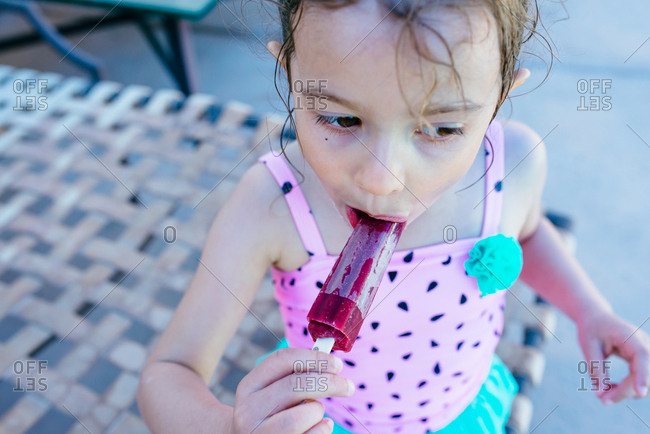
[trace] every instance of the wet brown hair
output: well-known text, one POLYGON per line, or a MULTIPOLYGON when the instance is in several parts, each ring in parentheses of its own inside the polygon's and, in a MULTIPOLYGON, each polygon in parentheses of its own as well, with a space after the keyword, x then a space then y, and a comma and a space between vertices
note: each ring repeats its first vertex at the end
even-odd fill
MULTIPOLYGON (((553 62, 553 55, 551 47, 546 38, 538 33, 537 28, 540 23, 538 6, 535 0, 377 0, 391 16, 404 21, 397 44, 398 48, 407 30, 418 55, 437 65, 451 68, 455 80, 462 92, 462 82, 454 64, 451 50, 446 40, 437 30, 417 18, 424 9, 444 8, 462 11, 469 24, 469 19, 465 8, 470 7, 481 8, 492 15, 496 23, 501 59, 500 75, 501 79, 501 89, 499 98, 491 119, 495 118, 498 111, 506 99, 514 81, 514 74, 522 46, 534 36, 539 36, 551 53, 551 67, 553 62), (436 59, 418 43, 416 30, 424 28, 437 36, 444 45, 450 60, 450 64, 436 59)), ((291 96, 291 59, 295 51, 294 35, 306 7, 320 7, 327 10, 334 10, 354 4, 359 0, 266 0, 278 6, 282 35, 282 43, 275 66, 274 82, 276 90, 288 111, 280 139, 280 145, 283 152, 285 148, 282 144, 282 138, 288 136, 284 133, 288 121, 296 134, 298 134, 292 114, 294 109, 290 108, 291 96), (285 65, 289 88, 285 101, 277 85, 277 78, 281 72, 280 61, 285 65)), ((435 90, 435 82, 423 102, 420 114, 421 122, 425 125, 430 126, 429 122, 423 117, 421 112, 435 90)), ((396 52, 395 67, 399 68, 398 56, 400 52, 396 52)), ((484 175, 465 189, 471 187, 483 177, 484 175)), ((546 75, 544 82, 550 71, 550 66, 546 75)), ((401 83, 398 83, 403 96, 401 83)))

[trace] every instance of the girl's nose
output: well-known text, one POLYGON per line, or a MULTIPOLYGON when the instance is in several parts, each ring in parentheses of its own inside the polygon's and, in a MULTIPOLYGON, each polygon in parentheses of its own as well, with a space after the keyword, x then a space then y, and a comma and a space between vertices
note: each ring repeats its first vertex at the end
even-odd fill
POLYGON ((386 196, 398 191, 404 190, 404 171, 398 153, 385 148, 378 152, 376 148, 369 147, 361 157, 358 166, 358 170, 354 178, 358 186, 374 196, 386 196))

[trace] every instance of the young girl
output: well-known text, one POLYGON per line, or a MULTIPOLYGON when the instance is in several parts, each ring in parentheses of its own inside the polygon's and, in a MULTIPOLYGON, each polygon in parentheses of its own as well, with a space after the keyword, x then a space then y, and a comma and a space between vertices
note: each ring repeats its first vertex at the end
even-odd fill
POLYGON ((297 135, 280 156, 268 151, 248 170, 213 222, 194 280, 143 370, 137 399, 144 419, 153 432, 284 433, 502 432, 518 385, 494 352, 502 330, 506 288, 518 277, 577 323, 579 343, 599 385, 608 375, 601 362, 614 353, 630 363, 630 375, 611 387, 600 387, 597 393, 605 404, 648 395, 650 339, 643 331, 616 316, 575 259, 566 250, 558 233, 541 211, 541 198, 546 175, 545 147, 539 136, 521 123, 494 118, 510 90, 528 78, 528 70, 514 68, 521 45, 536 24, 527 13, 527 0, 471 1, 403 0, 386 4, 379 0, 285 0, 280 6, 283 41, 272 41, 267 46, 287 74, 293 95, 293 119, 297 135), (312 351, 313 341, 307 332, 307 313, 352 231, 357 210, 385 220, 407 221, 370 312, 350 353, 312 351), (270 266, 285 327, 285 339, 238 384, 233 408, 219 402, 206 387, 270 266))

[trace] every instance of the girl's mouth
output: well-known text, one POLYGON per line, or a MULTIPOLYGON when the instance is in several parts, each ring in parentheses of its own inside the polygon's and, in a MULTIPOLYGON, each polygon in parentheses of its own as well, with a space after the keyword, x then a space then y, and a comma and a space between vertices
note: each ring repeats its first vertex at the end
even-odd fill
POLYGON ((386 215, 374 216, 369 214, 365 212, 351 207, 347 205, 345 205, 346 214, 350 223, 353 229, 355 228, 362 215, 365 216, 376 219, 381 220, 396 222, 402 222, 406 223, 407 219, 406 217, 393 215, 386 215))
POLYGON ((346 213, 349 221, 353 229, 357 226, 356 225, 360 219, 360 217, 358 213, 359 211, 346 205, 345 204, 346 213))

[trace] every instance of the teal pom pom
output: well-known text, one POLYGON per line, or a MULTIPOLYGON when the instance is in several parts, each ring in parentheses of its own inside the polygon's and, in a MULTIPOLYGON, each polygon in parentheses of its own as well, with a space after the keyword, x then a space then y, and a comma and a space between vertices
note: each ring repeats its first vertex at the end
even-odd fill
POLYGON ((478 241, 469 253, 470 258, 464 262, 464 266, 468 275, 476 277, 479 288, 483 296, 495 293, 499 290, 508 289, 517 279, 523 266, 523 253, 519 243, 514 237, 507 237, 502 234, 497 234, 478 241))

